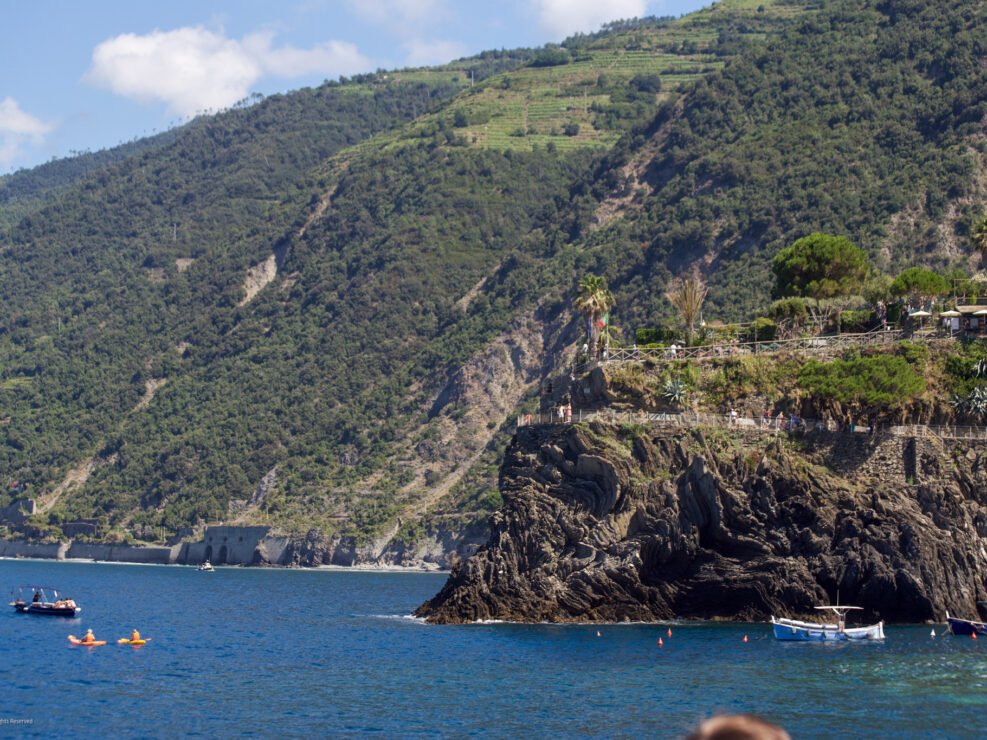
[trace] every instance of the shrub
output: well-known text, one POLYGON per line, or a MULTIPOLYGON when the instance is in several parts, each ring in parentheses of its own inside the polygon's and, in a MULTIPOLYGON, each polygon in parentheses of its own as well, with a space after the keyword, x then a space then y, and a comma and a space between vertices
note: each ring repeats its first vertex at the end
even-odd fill
POLYGON ((883 412, 903 408, 908 401, 915 398, 926 390, 925 380, 902 356, 878 355, 830 362, 826 364, 813 360, 806 363, 799 374, 799 384, 809 394, 818 399, 838 402, 860 410, 883 412))
POLYGON ((531 63, 531 67, 546 67, 563 65, 568 64, 571 60, 571 55, 567 50, 556 46, 549 46, 537 53, 531 63))
POLYGON ((927 345, 910 341, 901 341, 896 348, 896 354, 902 357, 911 365, 921 368, 925 366, 929 358, 929 349, 927 345))
POLYGON ((640 346, 663 344, 668 344, 681 341, 681 333, 674 329, 668 328, 648 328, 635 330, 635 341, 640 346))
POLYGON ((662 80, 659 74, 637 74, 630 81, 630 86, 640 92, 657 93, 662 90, 662 80))
POLYGON ((771 304, 768 314, 778 325, 784 323, 794 328, 801 328, 807 323, 810 313, 806 301, 801 298, 794 297, 777 300, 771 304))
POLYGON ((771 341, 777 338, 777 324, 769 318, 761 317, 754 320, 740 335, 741 341, 747 342, 762 341, 771 341))
POLYGON ((877 318, 875 313, 870 310, 846 310, 841 315, 841 331, 851 333, 861 333, 869 331, 873 329, 877 326, 877 318))

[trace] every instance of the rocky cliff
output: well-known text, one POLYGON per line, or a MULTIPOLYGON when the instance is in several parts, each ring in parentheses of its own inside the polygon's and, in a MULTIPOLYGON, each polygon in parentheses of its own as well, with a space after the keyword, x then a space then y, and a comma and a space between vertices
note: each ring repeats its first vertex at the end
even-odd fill
POLYGON ((770 615, 811 615, 814 605, 836 601, 864 606, 864 617, 903 622, 942 619, 945 611, 966 616, 977 615, 977 602, 987 597, 984 578, 987 491, 984 454, 976 449, 933 447, 927 440, 819 432, 795 439, 752 430, 680 431, 595 424, 522 428, 513 440, 500 473, 504 508, 492 517, 489 542, 455 570, 440 593, 416 612, 430 621, 450 623, 492 619, 532 622, 612 621, 687 618, 763 619, 770 615))

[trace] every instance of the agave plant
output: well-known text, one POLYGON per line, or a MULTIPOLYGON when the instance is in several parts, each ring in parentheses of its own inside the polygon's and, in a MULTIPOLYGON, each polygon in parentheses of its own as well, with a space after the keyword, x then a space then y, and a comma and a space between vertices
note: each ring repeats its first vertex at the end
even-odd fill
POLYGON ((684 383, 679 379, 670 379, 665 383, 663 393, 664 397, 673 403, 680 405, 684 405, 688 397, 688 390, 684 383))
POLYGON ((961 396, 954 393, 949 403, 953 406, 957 413, 963 413, 966 409, 966 399, 961 396))
POLYGON ((972 390, 965 402, 966 410, 970 413, 982 417, 987 413, 987 387, 983 386, 978 386, 972 390))
POLYGON ((981 378, 987 376, 987 360, 980 358, 973 366, 973 371, 976 376, 981 378))

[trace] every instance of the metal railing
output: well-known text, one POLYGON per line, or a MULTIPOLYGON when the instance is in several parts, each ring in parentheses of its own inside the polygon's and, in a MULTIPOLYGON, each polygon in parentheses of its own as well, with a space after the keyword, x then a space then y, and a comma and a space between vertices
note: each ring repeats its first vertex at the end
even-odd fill
POLYGON ((754 418, 728 414, 715 414, 691 412, 681 413, 667 413, 605 409, 601 410, 580 410, 570 412, 538 412, 522 414, 517 417, 517 427, 538 425, 567 424, 594 421, 600 421, 616 424, 645 424, 673 428, 712 427, 767 431, 807 431, 819 429, 834 431, 838 428, 835 423, 789 416, 781 416, 754 418))
POLYGON ((616 424, 646 424, 660 427, 677 428, 711 427, 768 432, 798 432, 821 431, 864 434, 883 432, 902 437, 926 437, 941 444, 948 440, 987 440, 987 427, 956 426, 902 425, 872 427, 867 424, 846 424, 829 420, 809 419, 796 416, 779 416, 748 417, 730 414, 715 414, 691 412, 679 413, 668 413, 606 409, 598 410, 580 410, 560 413, 556 411, 521 414, 517 417, 517 427, 538 425, 569 424, 596 420, 616 424))
POLYGON ((612 348, 600 359, 604 362, 616 362, 639 361, 647 359, 664 360, 699 359, 711 359, 747 355, 756 355, 790 351, 805 352, 819 352, 849 349, 848 348, 891 344, 906 338, 925 340, 938 337, 921 337, 898 330, 890 330, 865 333, 810 337, 782 340, 747 342, 734 342, 722 344, 671 348, 612 348))
POLYGON ((923 425, 905 425, 891 427, 892 433, 901 436, 922 436, 942 442, 946 440, 987 440, 987 427, 942 425, 933 426, 923 425))

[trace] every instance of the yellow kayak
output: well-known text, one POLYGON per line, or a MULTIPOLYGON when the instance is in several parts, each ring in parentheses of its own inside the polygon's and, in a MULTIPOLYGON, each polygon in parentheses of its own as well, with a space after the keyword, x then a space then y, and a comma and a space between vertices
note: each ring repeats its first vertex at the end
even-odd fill
POLYGON ((106 645, 106 641, 102 640, 86 641, 86 640, 77 638, 73 635, 69 635, 68 639, 72 645, 91 647, 101 646, 106 645))
POLYGON ((132 640, 128 638, 121 638, 117 640, 118 644, 124 645, 141 646, 146 644, 151 638, 147 638, 135 640, 132 640))

